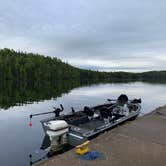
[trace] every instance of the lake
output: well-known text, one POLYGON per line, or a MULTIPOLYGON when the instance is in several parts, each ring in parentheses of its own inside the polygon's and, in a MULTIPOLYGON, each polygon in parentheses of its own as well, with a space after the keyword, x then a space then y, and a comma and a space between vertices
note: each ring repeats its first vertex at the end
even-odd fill
POLYGON ((52 111, 53 107, 57 107, 61 104, 63 104, 65 110, 64 113, 67 113, 71 111, 71 106, 78 110, 82 108, 86 105, 91 106, 104 103, 108 98, 115 99, 121 94, 123 93, 127 94, 129 98, 142 98, 142 110, 140 116, 148 113, 155 109, 155 108, 166 104, 166 84, 154 83, 135 82, 125 83, 108 83, 88 84, 72 83, 72 84, 67 81, 63 83, 57 83, 54 87, 48 86, 50 85, 41 87, 37 86, 33 88, 29 87, 15 87, 12 85, 7 85, 7 87, 0 87, 0 108, 1 106, 0 115, 0 123, 1 121, 0 130, 0 143, 0 157, 1 165, 6 166, 29 166, 30 164, 29 154, 32 154, 32 159, 33 161, 45 156, 46 152, 40 150, 44 135, 40 121, 42 119, 49 116, 48 115, 33 117, 32 121, 33 125, 31 128, 28 126, 29 120, 29 115, 33 113, 52 111))

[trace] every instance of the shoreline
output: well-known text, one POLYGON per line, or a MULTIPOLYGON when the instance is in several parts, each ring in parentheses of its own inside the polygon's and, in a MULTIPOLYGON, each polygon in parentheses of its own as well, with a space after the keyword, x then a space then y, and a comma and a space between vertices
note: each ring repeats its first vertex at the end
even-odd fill
POLYGON ((80 165, 81 166, 102 166, 123 166, 157 166, 155 165, 165 166, 166 160, 165 155, 166 157, 166 105, 157 108, 153 111, 143 116, 139 117, 135 120, 126 122, 124 124, 120 125, 113 129, 106 132, 91 140, 89 147, 91 151, 97 151, 101 152, 105 156, 104 159, 97 159, 92 161, 86 160, 80 160, 75 153, 75 148, 62 154, 49 158, 48 160, 37 163, 34 165, 43 166, 51 166, 58 165, 65 166, 69 165, 76 166, 80 165))

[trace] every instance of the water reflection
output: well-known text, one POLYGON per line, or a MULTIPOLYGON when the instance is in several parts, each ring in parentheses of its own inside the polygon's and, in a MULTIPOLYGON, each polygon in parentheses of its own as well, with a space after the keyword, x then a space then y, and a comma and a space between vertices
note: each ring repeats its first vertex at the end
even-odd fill
MULTIPOLYGON (((61 97, 63 94, 68 93, 73 89, 78 87, 87 86, 91 86, 100 82, 98 80, 98 82, 94 80, 61 80, 54 82, 53 83, 44 81, 42 82, 30 82, 32 83, 26 82, 19 82, 9 81, 10 80, 6 81, 0 82, 0 108, 4 109, 8 109, 12 106, 21 106, 25 104, 32 104, 32 103, 41 101, 45 100, 56 99, 57 97, 61 97)), ((130 81, 124 81, 127 83, 130 81)))
POLYGON ((21 106, 24 104, 30 104, 34 102, 38 102, 44 100, 48 100, 52 98, 55 99, 58 97, 59 97, 64 93, 69 93, 71 89, 81 86, 84 83, 82 83, 78 80, 73 80, 75 81, 69 80, 71 81, 58 81, 53 83, 43 82, 35 82, 30 84, 28 83, 18 83, 11 81, 0 82, 0 107, 4 109, 7 109, 12 106, 17 106, 15 105, 21 106))

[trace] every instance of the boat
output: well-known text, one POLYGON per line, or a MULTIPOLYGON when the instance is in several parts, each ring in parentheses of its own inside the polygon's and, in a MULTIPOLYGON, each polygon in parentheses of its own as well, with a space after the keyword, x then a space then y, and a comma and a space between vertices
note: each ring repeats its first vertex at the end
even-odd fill
POLYGON ((55 152, 63 149, 67 145, 69 144, 73 146, 76 146, 86 141, 95 137, 99 134, 116 126, 126 121, 131 119, 135 119, 139 114, 141 109, 141 99, 137 99, 129 100, 126 94, 122 94, 116 99, 107 99, 107 102, 103 104, 91 107, 85 106, 81 111, 75 111, 72 106, 71 113, 67 114, 62 114, 64 109, 62 103, 59 108, 54 108, 54 111, 30 115, 30 119, 34 116, 51 113, 54 113, 54 116, 41 120, 42 125, 45 133, 45 138, 43 142, 42 148, 52 152, 55 152), (47 146, 45 146, 44 142, 47 142, 47 146))
MULTIPOLYGON (((126 121, 131 119, 135 119, 139 114, 141 109, 141 99, 137 99, 129 100, 127 95, 123 94, 118 97, 119 98, 114 100, 110 99, 107 99, 107 102, 103 104, 91 107, 85 106, 81 111, 76 111, 72 107, 71 113, 66 115, 60 113, 64 111, 63 105, 60 105, 60 108, 53 108, 56 109, 52 112, 47 112, 56 114, 52 117, 41 120, 42 125, 46 136, 49 141, 49 151, 55 152, 60 150, 64 148, 68 144, 75 146, 81 144, 87 140, 91 139, 95 137, 99 134, 116 126, 126 121)), ((40 114, 34 114, 29 117, 35 116, 40 114)), ((42 113, 45 114, 47 113, 42 113)))

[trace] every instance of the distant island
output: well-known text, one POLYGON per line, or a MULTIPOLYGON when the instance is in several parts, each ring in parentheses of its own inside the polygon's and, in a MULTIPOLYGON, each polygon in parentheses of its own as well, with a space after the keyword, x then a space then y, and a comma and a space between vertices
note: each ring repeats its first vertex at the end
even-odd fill
POLYGON ((5 48, 0 50, 0 81, 9 80, 11 80, 19 82, 30 82, 30 83, 35 81, 39 82, 44 81, 50 82, 54 82, 58 80, 70 80, 74 79, 85 80, 108 81, 126 81, 124 80, 133 81, 159 81, 157 80, 165 81, 166 79, 166 71, 152 71, 140 73, 118 72, 102 72, 83 69, 80 69, 63 62, 59 59, 41 55, 37 54, 29 53, 18 51, 16 51, 12 49, 5 48))

